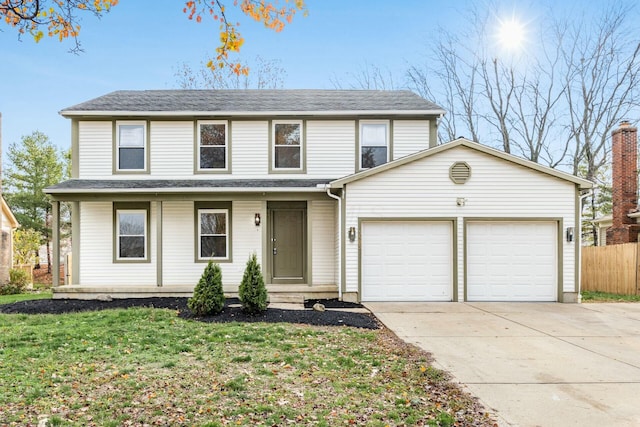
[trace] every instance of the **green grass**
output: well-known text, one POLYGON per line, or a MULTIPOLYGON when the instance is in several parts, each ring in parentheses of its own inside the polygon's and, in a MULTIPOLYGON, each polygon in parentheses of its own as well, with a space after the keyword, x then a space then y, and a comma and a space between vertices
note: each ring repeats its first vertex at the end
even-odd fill
POLYGON ((51 299, 52 295, 51 289, 46 291, 34 292, 20 294, 8 295, 0 295, 0 304, 7 304, 19 301, 39 299, 51 299))
POLYGON ((640 302, 640 295, 623 295, 604 292, 596 291, 582 291, 582 301, 585 302, 640 302))
POLYGON ((323 426, 348 425, 388 426, 403 425, 453 425, 452 419, 460 425, 472 424, 474 418, 493 426, 487 414, 474 410, 472 399, 449 381, 444 373, 430 366, 427 355, 402 342, 385 330, 372 331, 343 327, 315 327, 287 324, 239 323, 221 324, 182 320, 171 310, 137 308, 61 315, 0 315, 0 419, 6 425, 37 425, 38 415, 48 414, 51 425, 70 426, 168 425, 181 426, 263 425, 268 426, 306 425, 323 426))

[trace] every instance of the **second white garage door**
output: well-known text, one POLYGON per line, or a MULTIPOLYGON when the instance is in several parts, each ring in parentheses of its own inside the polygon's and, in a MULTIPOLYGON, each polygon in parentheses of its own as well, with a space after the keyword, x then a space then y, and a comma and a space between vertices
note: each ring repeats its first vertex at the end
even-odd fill
POLYGON ((452 223, 445 221, 434 222, 422 221, 367 221, 362 223, 361 236, 361 273, 362 301, 451 301, 453 288, 452 223))
POLYGON ((468 222, 466 231, 467 245, 466 257, 467 301, 556 301, 558 292, 557 271, 557 223, 550 221, 506 221, 486 222, 468 222))

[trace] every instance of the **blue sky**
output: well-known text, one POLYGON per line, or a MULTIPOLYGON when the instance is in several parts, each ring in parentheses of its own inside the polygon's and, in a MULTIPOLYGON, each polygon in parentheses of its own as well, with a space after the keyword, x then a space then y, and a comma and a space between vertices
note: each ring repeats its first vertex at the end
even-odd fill
MULTIPOLYGON (((78 55, 67 53, 72 44, 44 38, 38 45, 28 37, 18 40, 15 32, 7 27, 0 27, 0 79, 2 86, 0 93, 0 111, 2 115, 2 141, 4 154, 9 145, 35 130, 46 133, 61 149, 70 146, 70 122, 57 114, 61 109, 119 89, 163 89, 178 88, 175 71, 185 62, 196 69, 214 49, 218 31, 217 25, 204 21, 200 24, 189 21, 182 11, 183 1, 164 1, 120 0, 120 4, 100 20, 88 15, 83 17, 80 38, 84 52, 78 55)), ((440 24, 451 29, 466 24, 462 17, 473 0, 434 1, 424 0, 381 1, 377 0, 307 0, 309 17, 298 16, 282 33, 275 33, 239 15, 235 18, 241 22, 240 30, 247 41, 242 51, 243 58, 252 59, 257 55, 270 60, 279 60, 286 73, 283 84, 287 88, 334 88, 333 80, 347 79, 369 63, 390 71, 401 84, 406 66, 423 64, 429 52, 429 41, 436 33, 440 24)), ((496 16, 522 15, 535 20, 537 2, 524 3, 513 0, 509 2, 493 2, 496 16)), ((545 4, 571 4, 572 0, 559 0, 545 4)))

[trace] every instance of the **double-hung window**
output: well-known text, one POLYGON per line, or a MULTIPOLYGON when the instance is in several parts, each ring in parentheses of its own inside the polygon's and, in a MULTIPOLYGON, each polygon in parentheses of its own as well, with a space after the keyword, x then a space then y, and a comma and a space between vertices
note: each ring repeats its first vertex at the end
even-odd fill
POLYGON ((116 224, 115 228, 116 232, 116 260, 144 261, 147 260, 147 245, 148 227, 147 222, 148 214, 148 210, 144 209, 115 209, 116 224))
POLYGON ((202 208, 197 209, 198 229, 198 260, 224 260, 229 259, 229 230, 228 225, 229 213, 229 209, 219 209, 202 208))
POLYGON ((225 121, 198 121, 198 134, 197 138, 198 146, 198 171, 226 171, 228 168, 228 123, 225 121))
POLYGON ((147 139, 146 132, 146 122, 117 122, 116 125, 117 171, 146 171, 147 167, 146 162, 147 139))
POLYGON ((389 148, 389 127, 388 122, 360 122, 360 168, 365 169, 372 168, 388 162, 389 148))
POLYGON ((301 121, 274 121, 272 124, 272 139, 273 143, 272 162, 272 166, 273 170, 299 170, 303 169, 303 126, 301 121))

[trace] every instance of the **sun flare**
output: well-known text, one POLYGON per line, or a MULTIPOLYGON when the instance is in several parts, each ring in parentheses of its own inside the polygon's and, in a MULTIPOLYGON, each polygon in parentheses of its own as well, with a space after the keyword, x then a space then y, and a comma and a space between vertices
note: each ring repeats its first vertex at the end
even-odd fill
POLYGON ((524 44, 525 38, 525 28, 523 24, 515 18, 511 18, 510 20, 500 20, 497 37, 500 44, 505 48, 512 50, 517 50, 524 44))

